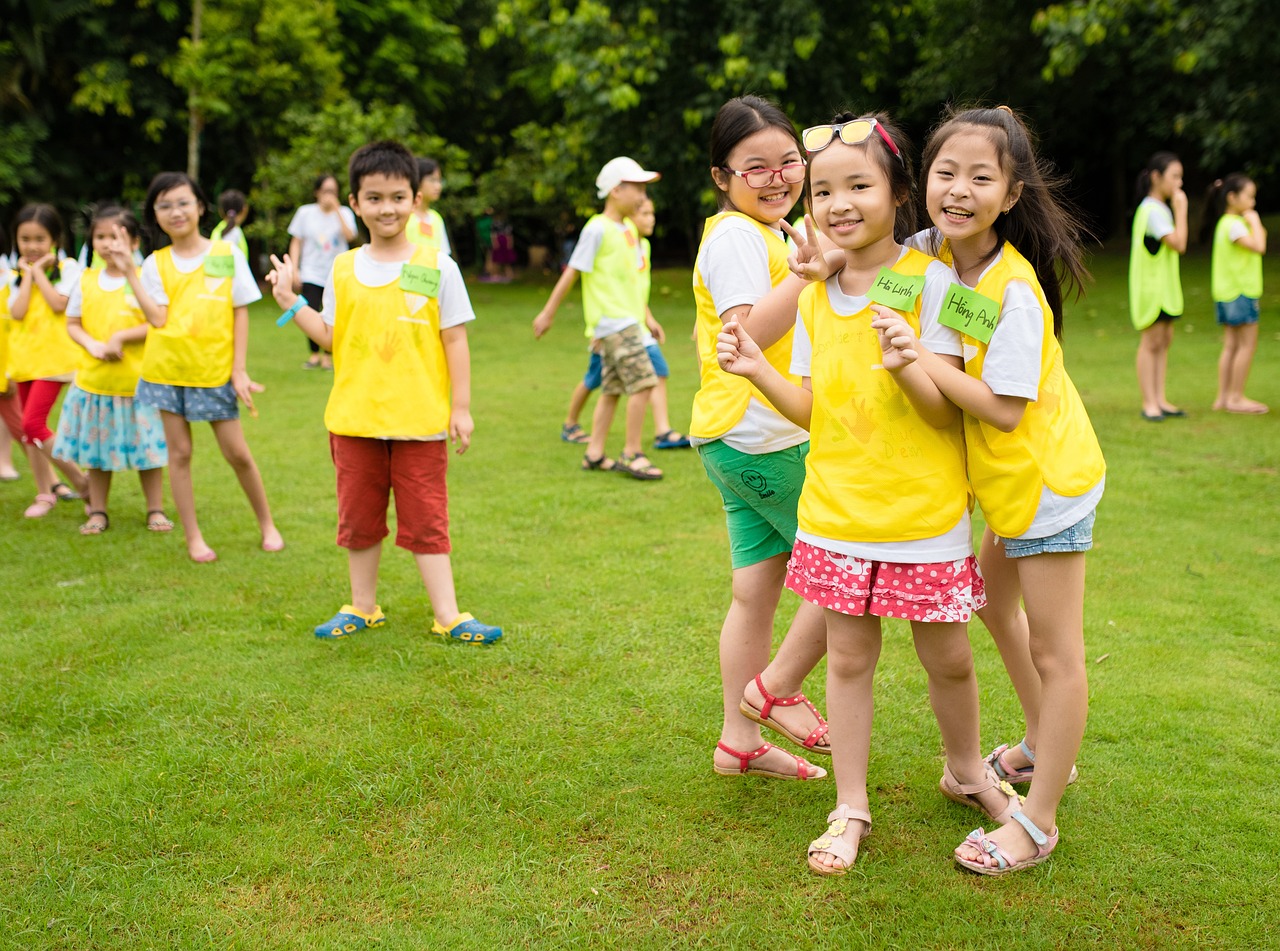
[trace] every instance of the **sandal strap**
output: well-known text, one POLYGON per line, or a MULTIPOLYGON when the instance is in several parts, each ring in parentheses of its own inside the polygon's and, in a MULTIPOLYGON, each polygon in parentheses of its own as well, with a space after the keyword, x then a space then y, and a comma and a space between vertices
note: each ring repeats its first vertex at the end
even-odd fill
POLYGON ((1019 743, 1019 747, 1030 763, 1034 765, 1036 758, 1035 751, 1027 744, 1025 736, 1019 743))
MULTIPOLYGON (((723 741, 718 741, 717 747, 728 754, 739 759, 739 769, 742 774, 747 774, 750 762, 768 752, 775 747, 771 744, 765 743, 754 751, 743 752, 727 746, 723 741)), ((801 779, 807 778, 801 770, 797 769, 801 779)), ((799 763, 805 762, 797 757, 799 763)))
POLYGON ((1019 823, 1028 834, 1040 850, 1048 843, 1048 836, 1020 810, 1012 813, 1011 818, 1019 823))
POLYGON ((771 710, 775 706, 787 707, 804 704, 815 717, 818 724, 808 735, 802 744, 806 748, 811 749, 829 732, 829 726, 817 708, 807 697, 803 692, 797 694, 791 697, 778 697, 770 693, 765 687, 762 680, 762 675, 758 674, 755 678, 756 685, 764 701, 760 713, 762 719, 769 719, 771 710))
POLYGON ((993 858, 997 863, 997 868, 1004 869, 1015 863, 1012 857, 1007 853, 995 842, 987 837, 984 829, 980 827, 970 832, 965 841, 993 858))

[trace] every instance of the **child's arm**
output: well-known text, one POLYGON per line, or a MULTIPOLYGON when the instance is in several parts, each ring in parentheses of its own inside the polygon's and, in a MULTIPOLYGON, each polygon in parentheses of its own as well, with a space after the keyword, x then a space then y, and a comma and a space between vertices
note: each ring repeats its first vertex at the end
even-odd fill
POLYGON ((657 322, 648 306, 646 306, 645 313, 645 321, 649 331, 653 336, 659 345, 665 343, 665 332, 661 325, 657 322))
POLYGON ((123 349, 127 344, 144 341, 151 327, 146 322, 130 328, 118 331, 111 336, 106 343, 109 350, 109 354, 113 354, 112 359, 121 359, 123 355, 123 349))
POLYGON ((717 362, 725 371, 748 379, 773 405, 785 417, 802 428, 809 430, 812 412, 812 394, 807 377, 803 386, 793 384, 778 372, 764 357, 761 349, 738 323, 731 321, 724 326, 717 338, 717 362))
POLYGON ((1251 209, 1243 215, 1245 222, 1249 229, 1249 233, 1238 238, 1235 243, 1242 247, 1262 255, 1266 254, 1266 243, 1267 233, 1261 222, 1260 217, 1256 209, 1251 209))
POLYGON ((33 269, 32 276, 36 287, 45 299, 53 311, 58 314, 64 313, 68 302, 68 296, 57 291, 49 280, 45 268, 54 264, 57 260, 55 255, 51 254, 45 256, 33 269))
POLYGON ((291 289, 296 292, 301 292, 301 284, 300 275, 297 269, 300 265, 302 254, 302 242, 301 238, 295 236, 291 238, 289 248, 287 255, 295 265, 295 268, 292 280, 291 289))
MULTIPOLYGON (((265 278, 271 286, 273 297, 282 310, 289 311, 299 301, 300 295, 294 290, 296 277, 292 258, 287 253, 283 260, 271 255, 273 269, 265 278)), ((323 303, 319 301, 309 301, 294 313, 293 322, 314 342, 326 351, 331 351, 333 344, 333 328, 325 322, 318 309, 323 303)))
POLYGON ((247 371, 247 357, 249 322, 247 306, 238 306, 233 309, 233 365, 231 381, 237 395, 249 411, 251 416, 256 418, 258 414, 252 400, 252 393, 261 391, 265 388, 250 378, 247 371))
POLYGON ((24 320, 29 307, 33 283, 33 269, 39 265, 29 265, 24 262, 19 262, 20 279, 17 290, 10 299, 9 304, 10 318, 16 321, 24 320))
MULTIPOLYGON (((81 316, 68 316, 66 320, 66 328, 69 336, 95 359, 101 361, 111 359, 111 351, 105 343, 91 336, 83 327, 81 316)), ((119 354, 116 354, 115 359, 119 359, 119 354)))
MULTIPOLYGON (((882 350, 882 365, 893 377, 912 405, 923 419, 936 428, 944 428, 951 425, 958 417, 958 408, 939 388, 932 378, 918 363, 918 343, 905 320, 891 309, 880 305, 872 305, 872 310, 878 315, 870 325, 877 330, 882 350)), ((935 355, 941 360, 963 372, 963 362, 958 356, 935 355)))
POLYGON ((1180 188, 1171 196, 1170 203, 1174 224, 1174 231, 1164 236, 1162 241, 1179 254, 1184 254, 1187 248, 1188 238, 1188 200, 1185 192, 1180 188))
POLYGON ((449 437, 457 447, 456 451, 460 456, 469 447, 474 428, 474 424, 470 410, 471 397, 469 349, 465 323, 440 330, 451 387, 451 409, 449 427, 449 437))
POLYGON ((533 330, 535 338, 539 338, 549 330, 559 306, 572 288, 578 277, 579 272, 572 267, 566 266, 550 295, 546 303, 533 322, 533 330))

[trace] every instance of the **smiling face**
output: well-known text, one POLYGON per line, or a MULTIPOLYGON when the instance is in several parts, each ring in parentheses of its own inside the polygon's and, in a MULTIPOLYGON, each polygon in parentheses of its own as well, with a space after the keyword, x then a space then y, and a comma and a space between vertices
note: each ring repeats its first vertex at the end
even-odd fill
POLYGON ((1012 208, 1022 191, 1022 184, 1012 180, 1001 164, 998 150, 986 133, 966 125, 948 137, 940 147, 929 169, 926 191, 926 208, 931 221, 952 245, 988 243, 993 237, 991 230, 1000 214, 1012 208))
POLYGON ((15 237, 19 254, 22 260, 29 264, 36 262, 53 250, 53 237, 45 227, 36 221, 26 221, 17 226, 15 237))
MULTIPOLYGON (((804 183, 786 184, 776 175, 770 184, 758 189, 748 186, 743 178, 721 168, 714 168, 712 174, 715 184, 726 197, 730 207, 761 222, 771 225, 786 217, 799 198, 804 183)), ((731 169, 742 172, 760 168, 776 169, 786 165, 802 162, 803 158, 794 137, 778 127, 769 126, 742 139, 729 154, 726 164, 731 169)))
POLYGON ((810 157, 810 187, 814 219, 818 226, 838 246, 846 251, 859 251, 886 241, 892 244, 896 212, 902 201, 895 194, 881 164, 869 154, 866 145, 846 145, 838 139, 810 157))
POLYGON ((358 194, 350 196, 351 207, 369 230, 372 237, 380 239, 393 239, 403 234, 409 217, 414 207, 414 191, 407 178, 379 173, 370 173, 361 178, 358 194))
POLYGON ((203 204, 199 202, 190 186, 183 184, 158 194, 153 207, 158 225, 175 242, 198 232, 199 222, 205 211, 203 204))

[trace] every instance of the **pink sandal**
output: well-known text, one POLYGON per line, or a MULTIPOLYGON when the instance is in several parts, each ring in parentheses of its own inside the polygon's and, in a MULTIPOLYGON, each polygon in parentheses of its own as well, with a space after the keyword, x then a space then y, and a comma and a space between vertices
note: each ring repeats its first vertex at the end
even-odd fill
POLYGON ((796 773, 785 773, 750 765, 753 761, 776 747, 766 742, 754 751, 745 753, 734 749, 721 742, 717 742, 717 748, 739 759, 739 765, 736 769, 714 765, 715 772, 722 775, 745 775, 749 774, 789 780, 807 780, 824 778, 828 773, 825 769, 812 765, 798 755, 790 754, 796 762, 796 773))
POLYGON ((944 772, 939 784, 940 791, 948 798, 958 803, 975 809, 1002 825, 1010 820, 1015 812, 1020 811, 1022 804, 1022 797, 1006 782, 1000 779, 989 764, 984 764, 985 776, 981 782, 966 784, 958 783, 948 766, 944 764, 944 772), (984 805, 977 794, 993 788, 998 789, 1006 798, 1005 806, 994 813, 984 805))
MULTIPOLYGON (((1004 757, 1010 748, 1008 744, 1002 744, 985 757, 986 762, 991 765, 999 778, 1010 783, 1028 783, 1033 781, 1036 755, 1033 749, 1029 747, 1024 736, 1018 745, 1030 765, 1022 768, 1010 768, 1005 765, 1004 757)), ((1067 782, 1068 786, 1078 780, 1078 770, 1073 763, 1067 782)))
POLYGON ((30 519, 42 518, 54 509, 58 501, 57 496, 51 493, 40 493, 35 496, 35 500, 24 512, 24 517, 30 519))
POLYGON ((1036 855, 1020 861, 1015 860, 996 843, 986 837, 984 829, 979 828, 967 835, 965 843, 984 853, 983 859, 975 860, 962 857, 957 849, 954 856, 956 863, 966 869, 982 875, 999 876, 1039 865, 1048 859, 1058 844, 1059 836, 1057 828, 1047 834, 1037 827, 1021 810, 1012 813, 1011 818, 1023 827, 1036 846, 1036 855), (996 864, 991 865, 984 861, 989 856, 996 864))
POLYGON ((855 809, 841 802, 827 817, 829 825, 824 834, 810 843, 807 852, 807 861, 810 868, 817 874, 831 876, 843 876, 852 867, 857 855, 857 845, 851 845, 842 837, 850 821, 860 821, 865 824, 857 839, 858 844, 870 833, 872 822, 870 813, 855 809), (839 866, 829 866, 815 860, 815 855, 826 852, 845 864, 839 866))
POLYGON ((757 675, 754 681, 764 700, 764 706, 758 710, 744 698, 740 702, 739 710, 747 719, 769 728, 811 752, 823 755, 831 755, 831 747, 816 745, 828 733, 829 726, 814 704, 802 693, 786 698, 779 698, 769 693, 764 687, 761 676, 757 675), (807 736, 802 738, 771 717, 771 711, 774 706, 789 707, 804 703, 817 720, 817 725, 807 736))

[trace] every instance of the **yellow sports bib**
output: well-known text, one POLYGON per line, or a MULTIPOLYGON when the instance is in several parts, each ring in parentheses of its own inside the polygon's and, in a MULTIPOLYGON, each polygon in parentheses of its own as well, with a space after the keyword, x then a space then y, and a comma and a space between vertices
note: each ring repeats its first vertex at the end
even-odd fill
MULTIPOLYGON (((695 267, 693 281, 696 310, 696 334, 702 384, 694 398, 690 434, 699 439, 716 439, 731 430, 742 418, 752 397, 773 409, 772 405, 747 379, 722 371, 716 359, 716 339, 722 327, 720 316, 699 271, 695 267)), ((723 212, 706 220, 702 240, 704 244, 718 226, 731 217, 741 218, 759 229, 766 244, 771 285, 775 287, 789 275, 787 260, 789 252, 783 239, 767 226, 739 212, 723 212)), ((764 352, 766 358, 787 380, 799 384, 799 379, 790 370, 794 327, 764 352)))
MULTIPOLYGON (((980 294, 1000 302, 1010 281, 1021 280, 1032 286, 1042 311, 1044 325, 1037 400, 1028 403, 1023 418, 1013 432, 1005 433, 965 413, 965 431, 971 484, 988 524, 997 535, 1010 539, 1024 534, 1034 519, 1044 486, 1065 497, 1081 496, 1098 484, 1105 472, 1105 461, 1079 394, 1065 371, 1062 350, 1053 332, 1053 316, 1031 265, 1010 243, 1004 243, 1001 259, 986 272, 975 289, 980 294)), ((988 345, 965 335, 966 353, 977 351, 964 365, 967 374, 980 380, 988 345)))
MULTIPOLYGON (((130 286, 126 283, 112 291, 103 291, 99 284, 99 270, 87 268, 80 277, 82 301, 80 320, 85 331, 96 340, 105 341, 118 331, 129 330, 147 322, 130 286)), ((122 359, 118 361, 99 361, 83 350, 75 381, 77 386, 90 393, 109 396, 133 396, 141 372, 145 339, 124 345, 122 359)))
MULTIPOLYGON (((802 291, 798 310, 812 341, 811 379, 814 399, 805 480, 798 507, 799 527, 807 533, 833 540, 876 543, 908 541, 937 537, 957 526, 969 503, 961 420, 941 430, 921 418, 889 372, 883 368, 879 336, 870 325, 875 316, 869 305, 855 315, 839 315, 831 305, 825 284, 814 284, 802 291)), ((896 275, 923 276, 934 258, 911 249, 890 269, 896 275)), ((910 310, 898 310, 917 335, 920 331, 920 297, 910 310)))
POLYGON ((339 255, 334 262, 335 323, 333 329, 334 382, 325 413, 325 426, 334 434, 376 438, 421 437, 439 434, 449 426, 451 388, 440 330, 438 251, 420 244, 404 268, 400 279, 379 288, 361 284, 355 274, 355 249, 339 255))
POLYGON ((79 347, 67 334, 64 314, 53 310, 38 287, 32 285, 28 307, 24 320, 10 320, 9 355, 9 375, 18 382, 65 376, 73 372, 79 364, 79 347))
POLYGON ((420 218, 416 212, 410 214, 406 227, 406 236, 411 242, 439 250, 443 248, 444 223, 441 215, 433 209, 429 209, 426 214, 427 218, 425 222, 420 218))
POLYGON ((180 272, 173 261, 171 246, 155 252, 154 257, 169 302, 165 327, 150 329, 146 340, 141 378, 152 383, 205 388, 219 387, 229 381, 234 360, 234 307, 232 301, 234 266, 230 245, 223 241, 215 241, 205 256, 202 266, 189 273, 180 272))
POLYGON ((7 283, 0 286, 0 394, 8 391, 9 341, 9 334, 11 322, 8 307, 9 287, 7 283))

